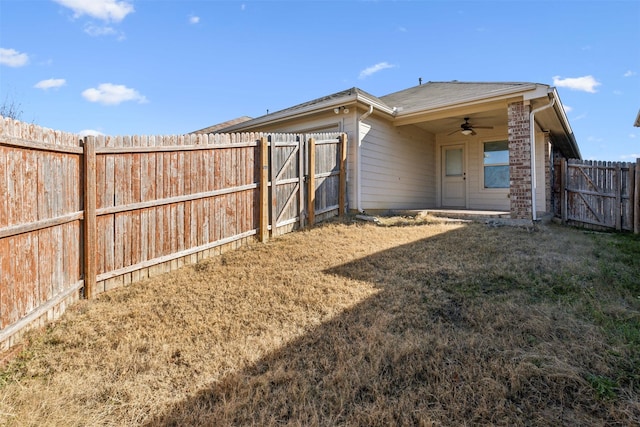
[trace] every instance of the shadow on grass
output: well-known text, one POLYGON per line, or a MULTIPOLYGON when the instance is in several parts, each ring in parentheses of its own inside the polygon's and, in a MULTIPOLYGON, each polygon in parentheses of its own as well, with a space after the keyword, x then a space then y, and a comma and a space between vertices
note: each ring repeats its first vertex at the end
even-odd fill
POLYGON ((595 363, 585 358, 604 349, 599 342, 588 343, 582 338, 592 330, 557 307, 533 306, 528 287, 553 287, 552 269, 559 269, 557 259, 552 267, 544 262, 548 255, 540 235, 522 230, 492 230, 479 226, 464 228, 394 248, 328 269, 321 273, 374 283, 380 292, 311 330, 240 372, 232 374, 149 420, 147 425, 452 425, 475 424, 519 425, 566 425, 605 424, 607 416, 615 418, 593 399, 593 393, 583 377, 583 363, 595 363))

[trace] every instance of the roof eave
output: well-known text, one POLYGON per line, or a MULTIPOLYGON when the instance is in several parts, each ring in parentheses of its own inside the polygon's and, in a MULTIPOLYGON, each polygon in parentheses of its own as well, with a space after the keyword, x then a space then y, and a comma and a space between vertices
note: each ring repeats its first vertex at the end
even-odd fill
POLYGON ((562 126, 565 131, 567 142, 569 146, 570 156, 567 156, 572 158, 581 159, 581 154, 574 134, 568 119, 565 111, 555 87, 551 87, 549 91, 556 101, 554 105, 554 109, 562 126))
POLYGON ((525 93, 538 88, 540 85, 533 83, 528 85, 508 88, 503 89, 499 91, 492 92, 490 96, 484 95, 480 95, 461 100, 454 103, 445 102, 431 106, 427 109, 420 107, 409 110, 398 111, 396 117, 401 118, 417 114, 421 114, 427 111, 432 112, 440 110, 444 110, 463 107, 466 105, 474 105, 480 102, 498 101, 504 99, 508 99, 519 93, 525 93))
POLYGON ((293 120, 305 117, 325 110, 329 111, 341 106, 350 106, 359 103, 365 104, 368 107, 373 105, 375 110, 381 111, 390 115, 394 115, 395 110, 387 105, 376 99, 367 96, 355 90, 351 94, 332 99, 307 106, 294 111, 288 110, 284 110, 250 120, 251 123, 240 123, 221 130, 225 132, 233 132, 239 130, 245 131, 258 129, 266 124, 270 125, 285 121, 293 120))

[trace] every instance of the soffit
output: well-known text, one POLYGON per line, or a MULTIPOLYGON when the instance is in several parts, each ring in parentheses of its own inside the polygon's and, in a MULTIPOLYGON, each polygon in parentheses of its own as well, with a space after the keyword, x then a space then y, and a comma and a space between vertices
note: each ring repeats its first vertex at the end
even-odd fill
MULTIPOLYGON (((448 134, 460 130, 465 118, 469 118, 469 123, 474 126, 489 127, 497 128, 507 126, 507 112, 506 108, 499 108, 495 109, 478 111, 460 110, 455 112, 449 111, 450 115, 414 123, 412 124, 432 134, 448 134)), ((477 134, 480 135, 486 130, 480 129, 476 129, 477 134)))

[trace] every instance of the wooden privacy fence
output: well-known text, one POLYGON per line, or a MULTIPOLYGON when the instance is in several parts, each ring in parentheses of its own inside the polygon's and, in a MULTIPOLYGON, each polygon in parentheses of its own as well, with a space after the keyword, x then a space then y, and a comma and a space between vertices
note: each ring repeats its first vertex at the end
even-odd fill
POLYGON ((556 211, 565 223, 595 228, 603 228, 640 233, 640 158, 636 163, 571 160, 562 159, 556 166, 556 181, 559 185, 557 197, 559 201, 556 211))
POLYGON ((172 136, 88 137, 81 141, 78 136, 0 118, 0 290, 0 349, 10 347, 27 327, 48 323, 63 313, 67 305, 82 297, 91 298, 104 291, 162 273, 242 245, 252 239, 266 240, 270 236, 282 234, 324 218, 345 213, 346 170, 346 134, 293 135, 289 134, 225 134, 172 136))

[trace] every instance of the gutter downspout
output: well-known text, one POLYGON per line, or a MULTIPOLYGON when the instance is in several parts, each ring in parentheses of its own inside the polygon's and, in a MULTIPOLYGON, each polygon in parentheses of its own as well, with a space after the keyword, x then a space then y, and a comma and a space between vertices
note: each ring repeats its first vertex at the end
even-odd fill
POLYGON ((373 104, 369 104, 369 110, 362 115, 357 121, 357 133, 358 137, 357 150, 357 162, 356 166, 357 172, 357 191, 357 209, 359 213, 362 213, 363 211, 361 204, 361 174, 361 145, 362 141, 360 131, 360 123, 372 114, 374 109, 373 104))
POLYGON ((531 175, 532 197, 532 221, 537 221, 536 206, 536 184, 535 161, 535 124, 534 117, 536 113, 545 109, 552 107, 555 103, 555 97, 553 97, 550 103, 542 106, 535 109, 530 112, 529 122, 530 126, 530 149, 531 175))

